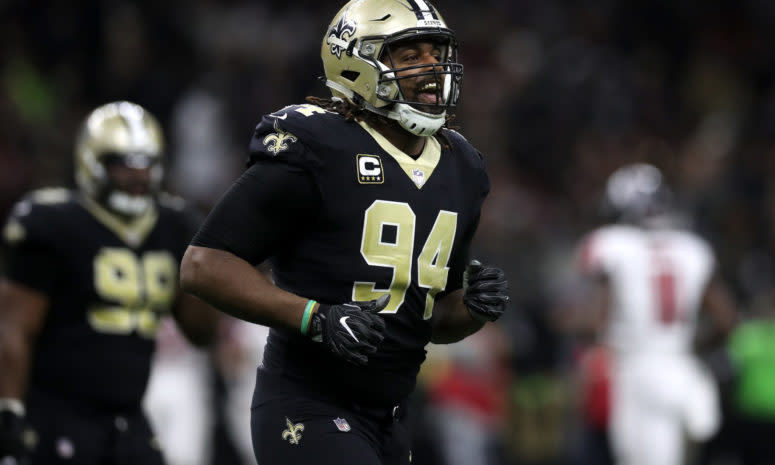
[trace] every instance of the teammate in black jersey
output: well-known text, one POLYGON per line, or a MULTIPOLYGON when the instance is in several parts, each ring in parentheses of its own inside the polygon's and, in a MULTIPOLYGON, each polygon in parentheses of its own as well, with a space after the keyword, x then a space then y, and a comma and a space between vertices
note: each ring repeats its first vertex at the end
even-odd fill
POLYGON ((412 391, 429 342, 450 343, 461 339, 502 315, 508 302, 506 281, 500 269, 469 261, 469 248, 489 186, 482 157, 459 133, 443 128, 448 112, 458 101, 463 66, 457 63, 455 38, 435 8, 421 0, 354 0, 344 6, 333 20, 322 43, 322 60, 333 99, 289 106, 263 117, 250 144, 249 167, 213 209, 184 256, 180 274, 184 288, 233 316, 272 327, 258 374, 252 409, 252 436, 259 464, 409 464, 409 437, 405 428, 405 400, 412 391), (266 259, 271 260, 274 282, 269 282, 254 267, 266 259))
POLYGON ((162 464, 159 447, 141 410, 159 318, 171 311, 193 343, 208 341, 216 313, 192 296, 179 292, 178 275, 180 260, 198 224, 182 207, 182 201, 159 194, 163 143, 160 126, 151 114, 131 102, 113 102, 95 109, 87 118, 76 143, 77 191, 53 188, 34 191, 17 203, 3 230, 6 264, 0 287, 0 458, 11 456, 20 460, 31 451, 32 464, 162 464))

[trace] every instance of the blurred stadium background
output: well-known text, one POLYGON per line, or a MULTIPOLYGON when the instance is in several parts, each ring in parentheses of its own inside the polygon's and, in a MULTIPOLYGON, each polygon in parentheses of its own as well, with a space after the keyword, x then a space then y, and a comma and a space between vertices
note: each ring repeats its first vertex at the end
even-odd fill
MULTIPOLYGON (((465 72, 462 101, 454 124, 485 154, 493 185, 476 244, 477 256, 505 268, 512 284, 513 312, 488 332, 449 348, 433 348, 417 403, 431 411, 434 404, 456 403, 475 420, 484 442, 495 444, 490 461, 467 464, 569 464, 580 463, 578 425, 580 416, 575 341, 565 334, 561 316, 573 311, 579 297, 571 266, 574 246, 582 234, 599 222, 599 202, 605 178, 620 164, 645 160, 663 169, 682 204, 694 217, 696 229, 716 247, 722 274, 732 286, 745 316, 772 314, 775 301, 775 46, 775 3, 765 0, 479 0, 436 0, 438 6, 458 35, 465 72), (465 374, 449 381, 454 365, 465 374)), ((13 203, 28 189, 49 185, 72 185, 72 149, 75 130, 90 109, 109 100, 126 99, 140 103, 159 116, 168 134, 168 187, 206 211, 242 169, 248 141, 261 115, 326 91, 317 78, 323 73, 318 51, 325 27, 343 2, 327 0, 56 1, 3 0, 0 4, 0 211, 4 219, 13 203)), ((418 444, 417 463, 442 463, 436 413, 427 415, 418 444)), ((471 430, 446 416, 452 436, 473 438, 471 430)), ((734 458, 716 458, 714 463, 735 464, 734 458)))

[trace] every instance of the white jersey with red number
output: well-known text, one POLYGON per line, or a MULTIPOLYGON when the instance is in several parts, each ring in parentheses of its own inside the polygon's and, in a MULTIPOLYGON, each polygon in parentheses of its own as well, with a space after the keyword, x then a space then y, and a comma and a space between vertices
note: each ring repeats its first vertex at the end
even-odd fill
POLYGON ((582 249, 582 266, 586 272, 601 272, 608 276, 612 294, 611 313, 605 341, 619 353, 639 352, 685 352, 690 350, 702 297, 714 267, 714 257, 711 249, 705 241, 693 233, 675 230, 646 230, 630 226, 612 225, 599 228, 588 235, 582 249))
POLYGON ((680 465, 685 458, 684 435, 696 440, 707 440, 718 428, 720 415, 717 389, 706 370, 693 354, 691 348, 702 298, 714 267, 714 258, 710 247, 699 237, 689 232, 645 230, 627 226, 605 226, 588 235, 582 248, 581 263, 586 272, 604 273, 609 279, 612 300, 605 341, 612 349, 610 428, 612 449, 618 465, 680 465))

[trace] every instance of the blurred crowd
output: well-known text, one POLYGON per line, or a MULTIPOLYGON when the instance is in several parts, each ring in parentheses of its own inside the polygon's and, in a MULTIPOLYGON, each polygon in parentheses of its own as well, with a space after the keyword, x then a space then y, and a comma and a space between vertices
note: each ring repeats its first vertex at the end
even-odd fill
MULTIPOLYGON (((745 318, 773 313, 775 295, 775 95, 775 3, 762 0, 593 0, 436 0, 436 4, 458 35, 465 72, 462 101, 453 123, 484 154, 493 184, 476 241, 476 255, 505 269, 511 283, 513 309, 498 325, 453 347, 431 347, 417 406, 428 411, 418 429, 426 463, 453 463, 443 458, 482 449, 490 461, 463 460, 468 465, 501 463, 574 464, 578 416, 575 341, 564 332, 563 319, 576 308, 580 292, 572 271, 573 249, 582 234, 600 222, 600 200, 606 177, 621 164, 645 160, 661 168, 696 229, 716 250, 722 276, 730 283, 745 318), (438 445, 440 436, 465 438, 479 445, 454 444, 461 452, 451 452, 438 445), (432 425, 440 424, 448 431, 432 433, 432 425)), ((72 185, 72 152, 75 130, 91 108, 110 100, 126 99, 142 104, 161 119, 168 136, 167 188, 206 212, 243 168, 249 138, 261 115, 314 95, 328 95, 321 81, 320 42, 328 22, 344 2, 328 0, 57 1, 4 0, 0 4, 0 213, 4 217, 24 191, 46 185, 72 185)), ((221 380, 230 378, 229 356, 210 358, 221 380)), ((229 353, 234 330, 224 331, 224 348, 229 353)))

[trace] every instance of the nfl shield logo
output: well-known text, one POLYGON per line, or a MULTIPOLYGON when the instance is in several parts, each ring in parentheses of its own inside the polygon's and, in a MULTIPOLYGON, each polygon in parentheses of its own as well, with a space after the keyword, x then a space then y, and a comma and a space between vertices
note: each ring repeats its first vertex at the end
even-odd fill
POLYGON ((338 430, 343 432, 347 432, 351 430, 351 428, 349 424, 345 419, 341 418, 337 418, 333 420, 338 430))
POLYGON ((424 171, 414 168, 416 169, 412 169, 412 178, 414 182, 418 187, 422 187, 422 186, 425 182, 425 175, 424 171))

